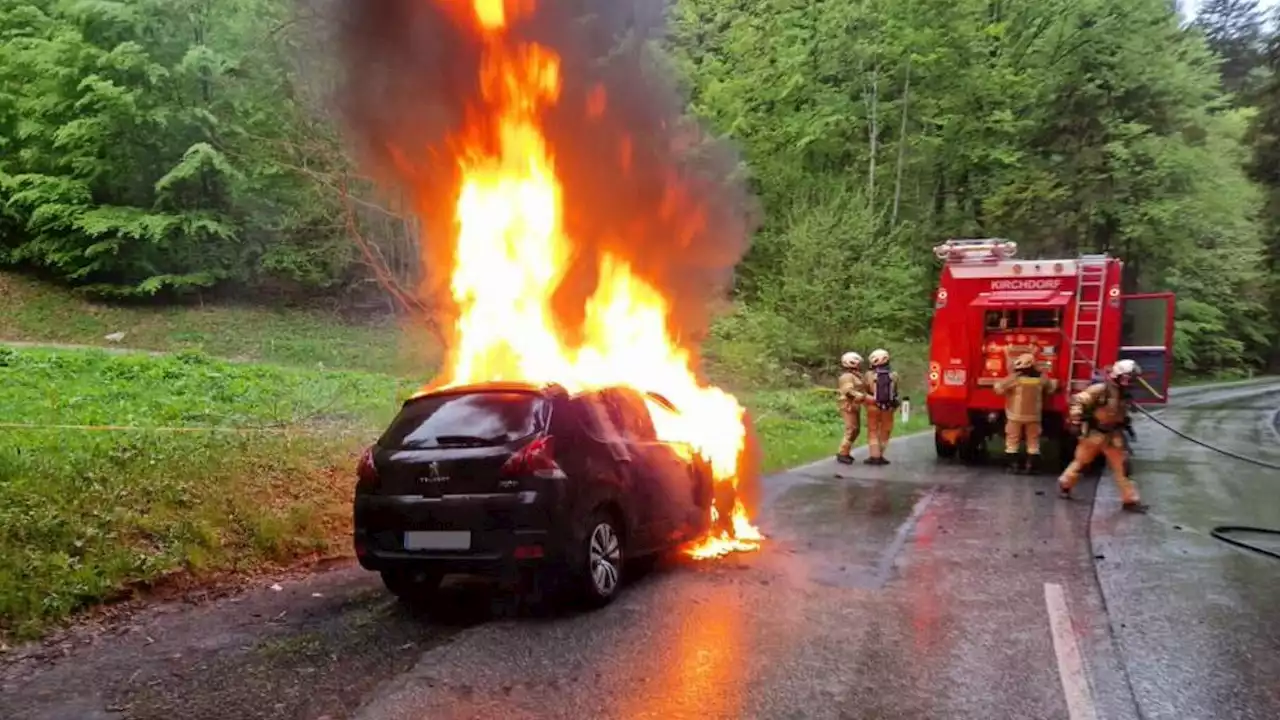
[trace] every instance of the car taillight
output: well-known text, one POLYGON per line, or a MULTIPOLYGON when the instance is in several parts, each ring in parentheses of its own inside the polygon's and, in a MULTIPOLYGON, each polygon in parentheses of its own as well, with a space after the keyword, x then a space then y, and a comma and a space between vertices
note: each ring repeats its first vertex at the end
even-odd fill
POLYGON ((543 478, 563 477, 563 472, 554 460, 554 445, 552 436, 544 436, 535 440, 515 454, 504 463, 501 472, 503 476, 531 476, 543 478))
POLYGON ((377 488, 379 479, 377 469, 374 462, 373 447, 371 446, 362 453, 357 468, 357 490, 372 491, 377 488))

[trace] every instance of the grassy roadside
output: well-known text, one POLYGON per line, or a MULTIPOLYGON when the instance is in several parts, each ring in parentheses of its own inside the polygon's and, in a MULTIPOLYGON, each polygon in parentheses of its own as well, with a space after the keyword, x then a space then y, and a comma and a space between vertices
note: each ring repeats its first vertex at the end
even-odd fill
POLYGON ((131 584, 151 582, 178 572, 200 575, 248 571, 266 564, 344 550, 349 511, 346 503, 354 452, 368 440, 369 429, 386 419, 405 386, 393 377, 353 372, 328 373, 276 367, 233 364, 192 354, 163 357, 109 355, 98 351, 0 350, 0 423, 31 425, 126 425, 140 430, 95 430, 0 428, 0 635, 28 638, 80 608, 125 592, 131 584), (192 433, 154 428, 211 428, 192 433), (226 432, 233 427, 257 428, 250 432, 226 432))
MULTIPOLYGON (((744 395, 744 403, 751 411, 765 454, 764 472, 773 472, 794 467, 827 456, 834 456, 843 430, 843 422, 837 410, 835 393, 817 388, 808 390, 761 391, 744 395)), ((928 420, 921 407, 913 402, 909 422, 895 424, 894 436, 916 432, 929 427, 928 420)), ((865 424, 858 441, 859 446, 866 444, 865 424)))
POLYGON ((119 347, 159 351, 200 351, 219 357, 293 366, 350 369, 381 373, 429 376, 437 359, 429 346, 427 333, 412 333, 390 321, 343 322, 337 315, 318 311, 282 310, 230 305, 149 307, 90 302, 64 291, 12 273, 0 273, 0 340, 116 347, 104 337, 115 332, 126 334, 119 347), (410 338, 421 339, 421 343, 409 343, 410 338))

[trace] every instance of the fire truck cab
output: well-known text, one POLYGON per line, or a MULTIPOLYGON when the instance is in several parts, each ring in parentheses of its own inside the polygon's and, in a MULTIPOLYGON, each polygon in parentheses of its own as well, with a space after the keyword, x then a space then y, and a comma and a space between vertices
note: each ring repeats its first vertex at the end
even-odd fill
POLYGON ((1065 259, 1033 260, 1016 259, 1017 243, 1002 239, 951 239, 933 249, 944 264, 935 298, 927 382, 927 410, 934 429, 937 456, 971 462, 983 458, 990 436, 1003 436, 1005 399, 993 391, 994 383, 1010 374, 1013 359, 1023 353, 1033 353, 1043 375, 1058 379, 1058 390, 1045 401, 1043 434, 1047 444, 1057 444, 1059 461, 1065 466, 1074 452, 1075 438, 1066 431, 1069 396, 1102 379, 1104 370, 1120 358, 1134 359, 1142 369, 1142 377, 1155 393, 1138 384, 1132 391, 1136 404, 1162 404, 1166 401, 1172 368, 1174 297, 1172 293, 1122 294, 1123 261, 1104 254, 1065 259))

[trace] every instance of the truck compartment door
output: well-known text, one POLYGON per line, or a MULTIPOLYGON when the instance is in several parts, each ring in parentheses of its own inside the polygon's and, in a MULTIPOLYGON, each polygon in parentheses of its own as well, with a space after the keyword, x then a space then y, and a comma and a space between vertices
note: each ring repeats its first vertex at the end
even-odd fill
POLYGON ((1164 404, 1167 400, 1171 379, 1173 363, 1174 295, 1169 293, 1123 295, 1123 323, 1118 358, 1135 360, 1142 370, 1142 379, 1147 384, 1135 383, 1131 388, 1131 396, 1136 404, 1164 404))

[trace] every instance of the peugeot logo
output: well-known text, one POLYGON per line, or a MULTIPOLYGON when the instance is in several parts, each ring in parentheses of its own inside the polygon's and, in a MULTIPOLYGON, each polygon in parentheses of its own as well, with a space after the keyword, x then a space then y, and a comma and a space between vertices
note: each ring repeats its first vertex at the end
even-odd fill
POLYGON ((449 477, 440 473, 439 463, 433 461, 428 466, 428 474, 424 477, 420 478, 420 481, 426 483, 440 483, 448 481, 449 477))

